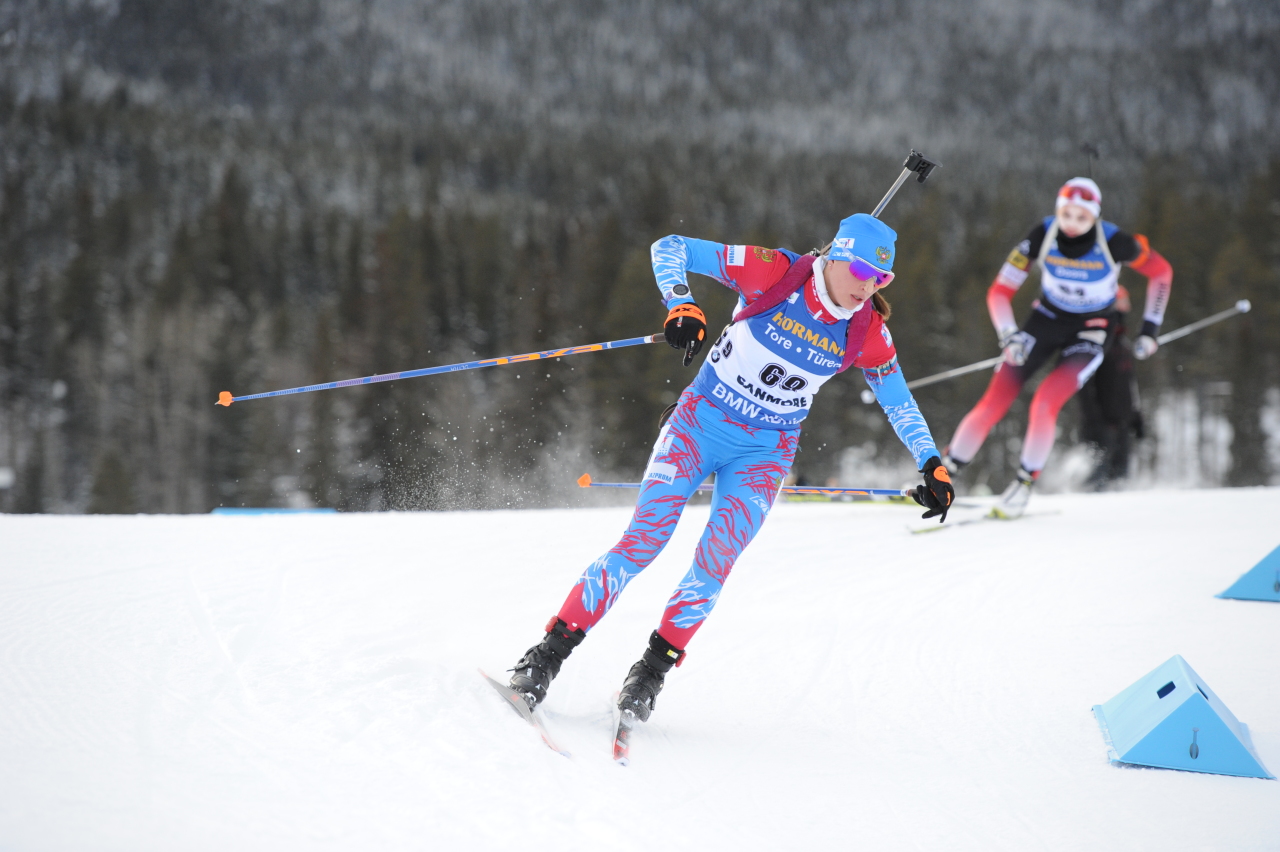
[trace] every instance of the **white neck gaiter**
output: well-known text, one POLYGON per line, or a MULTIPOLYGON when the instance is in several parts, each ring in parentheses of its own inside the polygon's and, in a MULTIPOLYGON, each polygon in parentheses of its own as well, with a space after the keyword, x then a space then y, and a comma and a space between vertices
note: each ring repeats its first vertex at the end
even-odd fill
POLYGON ((858 308, 850 309, 841 307, 833 301, 827 289, 823 271, 827 258, 818 256, 813 266, 814 283, 818 297, 825 310, 837 318, 846 320, 852 318, 854 314, 869 302, 863 302, 858 308))

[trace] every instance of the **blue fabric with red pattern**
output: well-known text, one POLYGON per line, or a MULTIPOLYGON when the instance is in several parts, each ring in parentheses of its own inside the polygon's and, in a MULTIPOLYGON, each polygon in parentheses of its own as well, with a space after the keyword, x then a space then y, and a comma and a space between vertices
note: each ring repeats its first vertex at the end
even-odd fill
MULTIPOLYGON (((851 312, 833 304, 820 283, 821 263, 815 274, 783 303, 734 324, 711 345, 707 358, 658 437, 646 469, 636 509, 620 541, 585 570, 557 613, 572 629, 590 630, 612 607, 629 582, 652 562, 666 545, 691 494, 712 473, 716 475, 710 515, 689 570, 666 605, 658 632, 676 648, 685 648, 711 611, 735 562, 765 520, 798 451, 799 427, 817 390, 841 368, 851 312)), ((707 275, 740 293, 740 308, 757 299, 784 276, 798 256, 792 252, 749 246, 732 246, 671 235, 652 244, 654 274, 667 307, 694 301, 686 279, 689 271, 707 275)), ((920 467, 937 452, 926 424, 904 381, 888 329, 879 313, 873 313, 854 364, 862 369, 894 428, 920 467)))
MULTIPOLYGON (((775 309, 735 324, 714 342, 692 385, 728 414, 756 427, 786 430, 798 428, 808 414, 816 391, 840 369, 848 321, 831 313, 812 277, 793 298, 775 309)), ((655 242, 650 250, 656 281, 667 307, 694 301, 686 279, 689 272, 707 275, 740 294, 740 307, 752 302, 783 277, 798 255, 786 250, 734 245, 670 235, 655 242)), ((875 313, 854 364, 859 367, 899 438, 912 454, 918 468, 938 452, 926 422, 906 384, 887 324, 875 313)))
POLYGON ((656 559, 668 541, 691 494, 710 474, 715 473, 710 520, 703 532, 691 566, 665 607, 658 633, 678 648, 683 648, 709 615, 735 562, 762 525, 793 462, 798 444, 799 430, 783 431, 747 426, 689 388, 684 392, 676 409, 660 433, 644 475, 638 505, 621 540, 586 569, 558 613, 571 629, 591 629, 609 610, 630 581, 656 559))

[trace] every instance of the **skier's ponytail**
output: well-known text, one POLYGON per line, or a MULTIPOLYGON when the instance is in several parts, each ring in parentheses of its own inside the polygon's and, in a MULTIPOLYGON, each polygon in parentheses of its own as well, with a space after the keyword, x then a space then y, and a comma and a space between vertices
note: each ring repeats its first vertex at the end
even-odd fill
POLYGON ((878 290, 872 293, 872 304, 877 313, 879 313, 883 320, 889 319, 891 312, 891 307, 887 300, 878 290))

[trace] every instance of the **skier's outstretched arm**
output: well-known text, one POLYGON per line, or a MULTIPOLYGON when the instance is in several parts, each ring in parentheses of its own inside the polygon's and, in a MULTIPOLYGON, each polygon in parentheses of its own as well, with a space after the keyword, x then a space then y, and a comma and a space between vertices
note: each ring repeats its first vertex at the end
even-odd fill
POLYGON ((1006 279, 1001 274, 993 282, 988 289, 987 298, 988 311, 999 343, 1003 346, 1007 339, 1017 332, 1018 328, 1012 305, 1012 300, 1019 286, 1008 284, 1006 279))
POLYGON ((1158 349, 1157 338, 1171 290, 1173 269, 1166 259, 1150 247, 1145 235, 1135 234, 1133 238, 1140 250, 1138 256, 1127 265, 1148 278, 1142 328, 1134 345, 1134 355, 1140 359, 1147 359, 1158 349))
POLYGON ((929 428, 899 368, 895 356, 891 361, 877 367, 863 370, 863 374, 897 435, 913 456, 918 469, 923 469, 927 461, 938 453, 929 428))
MULTIPOLYGON (((954 499, 954 492, 949 473, 942 463, 927 424, 902 374, 890 333, 882 317, 876 314, 872 319, 860 353, 853 364, 863 370, 863 374, 898 437, 911 453, 925 481, 912 492, 912 497, 927 510, 922 518, 940 517, 944 521, 954 499)), ((861 310, 873 310, 871 303, 866 303, 861 310)))
POLYGON ((706 318, 693 297, 687 278, 689 272, 705 275, 734 290, 749 304, 784 274, 794 258, 781 251, 740 245, 733 246, 670 234, 651 245, 651 260, 657 285, 669 312, 664 328, 666 340, 672 347, 686 352, 686 367, 700 349, 706 336, 706 318))
POLYGON ((988 290, 987 297, 988 311, 1000 345, 1002 349, 1019 330, 1011 300, 1028 276, 1031 264, 1035 261, 1046 233, 1043 224, 1037 224, 1025 239, 1011 251, 988 290))
POLYGON ((796 256, 780 250, 738 245, 734 246, 670 234, 654 242, 651 247, 651 260, 657 285, 667 309, 695 302, 686 277, 690 272, 708 276, 738 293, 748 304, 783 276, 796 256))
POLYGON ((871 369, 864 369, 864 374, 895 432, 911 453, 924 479, 924 484, 915 488, 911 495, 926 511, 922 518, 940 517, 940 522, 944 521, 954 499, 954 491, 948 470, 943 466, 928 427, 897 365, 895 356, 893 361, 871 369))
POLYGON ((726 246, 718 243, 674 235, 668 235, 654 242, 651 247, 651 260, 657 285, 661 293, 664 304, 670 309, 682 304, 695 303, 687 279, 687 273, 694 272, 717 278, 726 246))

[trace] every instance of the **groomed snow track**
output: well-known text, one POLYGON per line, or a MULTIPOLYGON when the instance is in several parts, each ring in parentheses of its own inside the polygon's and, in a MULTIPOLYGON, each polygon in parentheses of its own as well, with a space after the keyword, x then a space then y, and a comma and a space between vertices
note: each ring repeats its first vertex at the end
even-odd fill
POLYGON ((500 672, 534 641, 581 569, 616 540, 628 509, 318 516, 152 517, 0 516, 0 848, 17 850, 566 849, 1274 850, 1280 848, 1280 782, 1112 766, 1090 710, 1175 653, 1183 655, 1250 729, 1263 762, 1280 771, 1280 605, 1213 597, 1280 542, 1280 488, 1037 497, 1032 508, 1052 512, 1014 523, 973 524, 938 535, 909 535, 919 513, 898 505, 782 504, 738 565, 714 615, 665 689, 652 723, 635 734, 630 768, 611 762, 609 698, 641 651, 706 519, 706 507, 689 508, 673 542, 566 665, 546 704, 548 723, 573 759, 551 753, 475 674, 477 666, 500 672))

